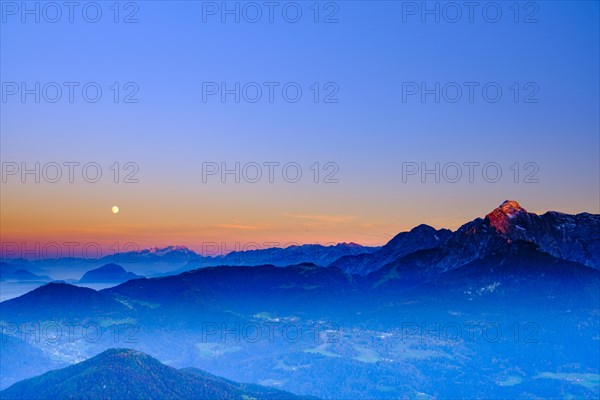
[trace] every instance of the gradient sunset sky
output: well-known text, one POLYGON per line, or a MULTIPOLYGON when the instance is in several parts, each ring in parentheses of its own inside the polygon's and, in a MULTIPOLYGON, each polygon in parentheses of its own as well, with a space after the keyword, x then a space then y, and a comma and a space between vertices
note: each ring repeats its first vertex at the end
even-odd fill
MULTIPOLYGON (((506 199, 518 200, 527 211, 600 212, 599 113, 600 12, 598 2, 538 2, 537 23, 521 22, 532 10, 520 9, 519 24, 505 2, 499 23, 486 22, 477 9, 472 24, 465 14, 458 24, 403 15, 403 2, 337 2, 336 23, 314 23, 310 2, 300 3, 304 15, 298 23, 287 23, 276 10, 274 22, 220 21, 220 15, 203 17, 203 2, 138 2, 137 24, 114 23, 108 3, 103 3, 103 18, 97 23, 87 23, 76 13, 75 23, 21 22, 20 17, 3 14, 0 39, 3 89, 0 152, 2 163, 24 163, 32 168, 34 163, 95 162, 102 166, 103 176, 97 184, 84 181, 76 168, 75 182, 35 183, 30 175, 24 184, 17 174, 2 181, 0 225, 2 243, 95 242, 103 244, 135 242, 140 248, 176 244, 199 250, 204 242, 247 243, 305 243, 356 242, 369 245, 382 245, 397 233, 422 223, 452 229, 490 211, 506 199), (217 95, 203 103, 201 83, 270 82, 296 82, 304 89, 301 101, 289 104, 276 92, 275 101, 242 102, 221 102, 217 95), (441 82, 496 82, 504 91, 498 103, 485 102, 478 90, 473 104, 464 97, 456 103, 402 99, 402 82, 441 82), (221 182, 217 176, 202 182, 202 162, 249 163, 298 162, 304 173, 299 183, 287 183, 276 168, 275 182, 221 182), (402 180, 402 163, 498 162, 504 175, 498 183, 485 182, 477 168, 474 182, 422 182, 417 175, 402 180), (96 82, 103 88, 103 98, 95 104, 84 102, 79 93, 71 104, 64 95, 57 103, 7 96, 5 83, 96 82), (133 81, 139 88, 138 103, 113 102, 109 85, 133 81), (139 183, 113 183, 111 164, 137 163, 139 183), (337 103, 314 102, 309 87, 315 82, 337 84, 337 103), (314 183, 310 165, 336 162, 338 183, 314 183), (509 87, 517 81, 520 86, 535 83, 537 103, 514 102, 509 87), (509 167, 515 163, 539 165, 535 183, 523 183, 523 168, 517 184, 509 167), (113 205, 120 206, 118 215, 110 212, 113 205)), ((335 9, 321 9, 320 20, 335 9)))

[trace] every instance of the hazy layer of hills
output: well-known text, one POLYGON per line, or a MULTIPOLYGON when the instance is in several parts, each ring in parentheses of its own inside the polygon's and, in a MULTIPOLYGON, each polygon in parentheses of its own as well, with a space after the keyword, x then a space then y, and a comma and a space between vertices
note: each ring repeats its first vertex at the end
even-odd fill
POLYGON ((24 269, 20 269, 17 267, 5 262, 0 262, 0 281, 9 281, 13 280, 18 281, 34 281, 47 282, 53 279, 46 275, 38 275, 24 269))
POLYGON ((270 264, 278 266, 284 266, 306 262, 310 262, 320 265, 327 265, 340 258, 347 255, 356 255, 376 251, 380 247, 367 247, 352 243, 341 243, 334 245, 320 245, 316 244, 294 245, 283 248, 269 248, 241 251, 233 251, 223 255, 213 256, 203 256, 183 246, 171 246, 163 248, 153 248, 136 251, 121 252, 96 259, 90 259, 67 257, 36 260, 27 260, 20 258, 6 258, 0 263, 2 267, 0 271, 12 272, 18 270, 25 270, 36 274, 45 273, 57 279, 70 280, 91 270, 105 265, 116 264, 133 273, 145 276, 162 276, 175 274, 202 267, 226 265, 233 266, 270 264))

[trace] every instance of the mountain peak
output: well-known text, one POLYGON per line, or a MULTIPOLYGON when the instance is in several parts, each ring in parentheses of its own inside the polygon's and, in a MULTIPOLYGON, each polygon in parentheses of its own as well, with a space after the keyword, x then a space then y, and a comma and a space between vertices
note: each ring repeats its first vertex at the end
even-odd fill
POLYGON ((278 398, 299 399, 303 398, 287 392, 261 386, 241 384, 221 378, 200 370, 178 370, 162 363, 148 354, 129 349, 110 349, 91 358, 79 363, 19 382, 0 392, 3 399, 15 399, 34 398, 39 399, 72 398, 81 398, 81 393, 85 393, 85 399, 135 399, 139 398, 150 399, 163 399, 168 398, 173 400, 202 399, 274 399, 278 398))
POLYGON ((111 263, 86 272, 79 281, 79 283, 121 283, 132 279, 143 278, 143 276, 128 272, 121 266, 117 264, 111 263))
POLYGON ((339 243, 335 246, 346 247, 351 247, 358 248, 363 247, 363 246, 357 243, 353 242, 343 242, 339 243))
POLYGON ((154 246, 141 251, 146 253, 156 255, 162 256, 174 252, 178 252, 182 253, 187 254, 192 252, 188 247, 179 245, 172 245, 164 247, 160 247, 154 246))
POLYGON ((506 214, 514 214, 519 211, 524 210, 517 201, 511 200, 506 200, 497 208, 499 209, 506 214))
POLYGON ((133 349, 123 348, 111 348, 97 355, 95 359, 102 360, 113 360, 132 359, 136 359, 140 362, 149 360, 153 360, 151 357, 144 353, 137 351, 133 349))
POLYGON ((518 214, 528 212, 523 208, 522 208, 518 202, 513 200, 506 200, 498 207, 491 212, 486 217, 489 221, 491 225, 499 231, 505 234, 508 232, 510 225, 510 220, 518 214))
POLYGON ((410 232, 417 233, 423 233, 434 232, 437 230, 436 229, 426 224, 421 224, 412 228, 410 232))
POLYGON ((121 266, 117 264, 113 263, 109 263, 102 266, 96 269, 95 270, 95 271, 102 272, 114 272, 121 273, 119 272, 126 273, 125 269, 121 266))

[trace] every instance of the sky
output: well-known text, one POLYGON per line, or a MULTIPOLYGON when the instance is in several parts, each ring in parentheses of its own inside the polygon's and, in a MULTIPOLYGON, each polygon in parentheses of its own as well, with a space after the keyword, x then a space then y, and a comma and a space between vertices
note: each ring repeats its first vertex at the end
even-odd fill
POLYGON ((527 211, 600 212, 599 111, 600 10, 598 2, 481 2, 471 10, 461 2, 340 1, 336 2, 228 2, 170 1, 111 2, 76 2, 73 10, 57 3, 1 1, 0 37, 2 190, 0 216, 1 242, 41 250, 50 243, 100 244, 103 250, 180 244, 202 252, 203 243, 222 243, 226 253, 252 243, 267 247, 274 244, 354 242, 381 246, 397 233, 422 223, 452 229, 487 213, 507 199, 518 200, 527 211))

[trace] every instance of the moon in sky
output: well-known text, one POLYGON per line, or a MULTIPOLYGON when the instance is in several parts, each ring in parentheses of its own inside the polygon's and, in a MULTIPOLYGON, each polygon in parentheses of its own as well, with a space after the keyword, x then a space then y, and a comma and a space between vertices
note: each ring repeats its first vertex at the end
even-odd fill
POLYGON ((117 206, 113 206, 112 208, 112 212, 115 214, 117 214, 119 211, 119 207, 117 206))

